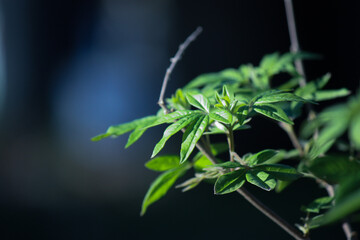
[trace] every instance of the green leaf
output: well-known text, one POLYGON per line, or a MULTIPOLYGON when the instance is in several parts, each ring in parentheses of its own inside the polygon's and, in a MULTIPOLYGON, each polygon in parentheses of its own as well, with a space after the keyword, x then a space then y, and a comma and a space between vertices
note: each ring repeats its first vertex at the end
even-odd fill
POLYGON ((260 105, 255 105, 254 107, 254 111, 258 113, 273 119, 279 121, 287 123, 292 125, 294 124, 291 119, 289 119, 285 112, 279 107, 275 105, 267 104, 264 104, 260 105))
POLYGON ((148 169, 156 171, 165 171, 176 168, 180 166, 180 160, 178 156, 176 155, 168 155, 166 156, 162 156, 154 158, 148 161, 145 165, 148 169))
POLYGON ((154 123, 146 127, 147 128, 153 127, 159 125, 166 123, 170 123, 174 122, 174 121, 191 115, 197 113, 201 113, 200 111, 184 110, 179 110, 174 112, 160 116, 154 123))
POLYGON ((186 96, 189 103, 193 106, 197 108, 205 111, 208 112, 210 111, 210 103, 208 99, 202 94, 191 94, 187 93, 186 96))
POLYGON ((157 116, 149 116, 129 122, 117 125, 110 126, 107 130, 106 133, 101 134, 96 136, 91 139, 93 141, 98 141, 109 136, 116 137, 131 131, 140 126, 144 125, 144 124, 157 119, 157 116))
POLYGON ((345 179, 351 175, 360 172, 360 163, 354 160, 353 161, 349 160, 349 157, 340 155, 338 156, 335 155, 331 156, 327 156, 315 159, 309 167, 309 170, 316 176, 328 182, 333 183, 338 183, 344 179, 345 179))
POLYGON ((227 124, 231 124, 232 122, 232 115, 228 110, 221 108, 216 108, 212 109, 209 115, 210 117, 211 118, 217 121, 227 124))
POLYGON ((244 166, 237 162, 232 162, 228 161, 228 162, 217 164, 212 165, 211 167, 219 167, 227 169, 232 168, 244 168, 244 166))
POLYGON ((198 171, 203 171, 203 169, 209 167, 213 165, 213 164, 207 157, 202 155, 202 156, 195 161, 193 167, 194 165, 194 169, 198 171))
POLYGON ((302 176, 295 168, 286 165, 280 164, 262 164, 264 165, 259 165, 254 167, 253 169, 259 171, 263 171, 269 174, 273 177, 280 180, 289 181, 294 180, 302 176))
POLYGON ((276 184, 276 183, 275 179, 271 177, 268 173, 255 171, 253 170, 249 170, 251 171, 246 172, 246 180, 250 183, 254 185, 267 191, 269 191, 275 188, 276 184))
POLYGON ((302 207, 302 211, 308 212, 311 213, 318 213, 321 211, 319 210, 331 208, 333 199, 333 197, 322 197, 316 199, 307 206, 306 207, 302 207))
POLYGON ((241 169, 223 175, 218 178, 215 184, 214 189, 215 194, 219 194, 220 195, 230 193, 235 191, 241 187, 245 182, 245 175, 246 171, 245 169, 241 169))
POLYGON ((187 167, 183 166, 172 170, 167 171, 158 176, 152 184, 146 194, 142 204, 141 216, 143 216, 146 212, 147 208, 152 204, 157 201, 165 195, 169 189, 173 186, 177 179, 183 175, 186 171, 187 167))
POLYGON ((245 160, 248 161, 249 165, 252 166, 257 164, 261 164, 265 162, 275 156, 275 155, 279 152, 274 150, 268 149, 267 149, 252 155, 245 160))
POLYGON ((280 93, 276 94, 266 95, 256 100, 255 104, 273 103, 282 102, 309 102, 309 100, 304 99, 294 94, 290 93, 280 93))
POLYGON ((125 148, 127 148, 137 141, 145 132, 147 129, 146 127, 156 121, 158 118, 157 116, 153 116, 148 118, 142 122, 138 124, 138 125, 135 129, 130 135, 126 144, 125 148))
POLYGON ((183 141, 181 145, 180 158, 180 162, 182 163, 186 161, 192 152, 196 144, 201 137, 209 123, 209 116, 207 115, 203 115, 198 118, 198 120, 189 126, 187 128, 183 136, 183 141))
POLYGON ((154 148, 151 158, 152 158, 158 154, 164 146, 166 142, 167 142, 169 138, 184 128, 192 122, 197 120, 201 115, 202 114, 196 114, 196 113, 182 118, 176 122, 167 127, 163 134, 163 135, 162 139, 158 142, 154 148))
POLYGON ((360 113, 359 113, 354 117, 352 118, 350 126, 349 133, 350 139, 353 144, 357 150, 360 150, 360 113))
POLYGON ((330 90, 320 90, 315 92, 313 99, 315 101, 319 101, 330 100, 336 98, 347 96, 351 93, 348 89, 344 88, 340 88, 342 89, 330 90))

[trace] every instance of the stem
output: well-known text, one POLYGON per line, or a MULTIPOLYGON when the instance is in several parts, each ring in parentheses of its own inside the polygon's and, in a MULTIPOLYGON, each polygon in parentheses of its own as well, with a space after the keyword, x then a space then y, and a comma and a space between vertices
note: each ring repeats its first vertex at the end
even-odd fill
POLYGON ((292 126, 292 125, 282 122, 280 122, 279 125, 288 135, 293 145, 299 152, 300 156, 304 156, 304 151, 296 135, 292 126))
POLYGON ((305 237, 303 237, 301 233, 295 228, 287 222, 284 220, 273 211, 265 205, 250 193, 243 187, 237 190, 237 192, 241 195, 251 204, 257 209, 269 218, 280 227, 289 234, 293 237, 298 240, 309 240, 309 238, 305 237))
POLYGON ((164 100, 165 91, 171 74, 177 63, 181 58, 181 57, 185 50, 190 44, 190 43, 194 41, 202 31, 202 27, 197 27, 197 29, 190 35, 187 38, 179 47, 174 57, 170 59, 171 64, 170 65, 167 69, 164 77, 162 86, 158 102, 159 105, 166 111, 164 107, 165 107, 164 100))
POLYGON ((232 128, 230 128, 232 127, 228 128, 228 132, 227 137, 229 148, 230 161, 232 162, 234 161, 233 157, 233 153, 235 150, 234 140, 234 136, 232 128))

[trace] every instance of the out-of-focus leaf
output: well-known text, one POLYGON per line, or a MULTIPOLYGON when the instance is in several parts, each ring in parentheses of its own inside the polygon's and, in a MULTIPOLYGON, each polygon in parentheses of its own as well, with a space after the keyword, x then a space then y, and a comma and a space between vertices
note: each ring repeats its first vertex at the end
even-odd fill
POLYGON ((183 140, 181 145, 180 158, 180 162, 182 163, 186 161, 192 152, 196 144, 201 137, 203 133, 208 125, 209 121, 209 117, 208 115, 204 115, 199 117, 197 121, 187 127, 187 128, 183 136, 183 140))
POLYGON ((351 141, 357 150, 360 150, 360 111, 356 116, 352 118, 349 131, 349 134, 351 141))
POLYGON ((230 193, 235 191, 241 187, 245 182, 245 176, 246 170, 242 169, 241 169, 223 175, 218 178, 215 184, 214 189, 215 194, 219 194, 220 195, 230 193))
POLYGON ((180 160, 179 156, 175 155, 168 155, 166 156, 162 156, 154 158, 145 163, 146 168, 156 171, 166 171, 180 166, 180 160))
POLYGON ((322 90, 316 91, 311 99, 311 100, 318 101, 330 100, 336 98, 347 96, 351 93, 350 92, 349 90, 345 88, 340 88, 342 89, 330 90, 322 90))
POLYGON ((309 167, 308 169, 316 176, 328 182, 333 183, 338 183, 344 179, 352 175, 360 172, 360 163, 354 160, 349 160, 348 156, 344 156, 340 155, 338 156, 334 155, 332 156, 327 156, 315 159, 309 167))
POLYGON ((173 186, 177 179, 181 176, 186 172, 187 168, 186 166, 183 166, 178 168, 167 171, 163 173, 155 179, 155 180, 151 185, 144 198, 142 205, 141 215, 145 214, 148 207, 152 204, 157 201, 165 195, 169 189, 173 186))
POLYGON ((315 200, 308 205, 303 207, 302 206, 302 211, 308 212, 311 213, 318 213, 323 209, 327 209, 331 208, 333 199, 333 197, 330 197, 326 196, 328 197, 323 197, 315 199, 315 200))

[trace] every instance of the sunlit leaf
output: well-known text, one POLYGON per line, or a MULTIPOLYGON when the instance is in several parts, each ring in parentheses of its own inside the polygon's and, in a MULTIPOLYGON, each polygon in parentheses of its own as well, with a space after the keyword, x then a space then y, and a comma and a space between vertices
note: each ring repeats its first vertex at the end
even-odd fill
POLYGON ((180 131, 192 122, 197 120, 201 115, 196 113, 194 114, 192 114, 186 117, 181 118, 181 119, 167 127, 163 134, 163 135, 162 139, 158 142, 154 148, 151 158, 152 158, 158 154, 164 146, 168 139, 175 134, 180 131))
POLYGON ((267 191, 269 191, 275 188, 276 184, 276 182, 274 178, 273 178, 268 174, 264 172, 260 172, 251 170, 246 172, 246 180, 250 183, 254 185, 267 191))
POLYGON ((152 159, 147 162, 146 163, 145 165, 148 169, 156 171, 166 171, 180 166, 180 160, 179 156, 175 155, 168 155, 166 156, 160 156, 152 159))
POLYGON ((232 123, 232 115, 228 110, 221 108, 216 108, 212 109, 209 115, 210 117, 211 118, 215 120, 223 123, 228 124, 232 123))
POLYGON ((203 133, 208 125, 209 121, 209 116, 207 115, 201 115, 195 123, 187 127, 187 128, 183 136, 183 140, 181 145, 180 158, 180 162, 182 163, 186 161, 192 152, 196 144, 201 137, 203 133))
POLYGON ((188 94, 190 93, 186 94, 187 99, 189 103, 193 106, 197 108, 205 111, 208 112, 210 111, 210 103, 208 99, 204 95, 200 94, 188 94))
POLYGON ((129 122, 117 125, 110 126, 107 130, 106 133, 101 134, 92 138, 91 140, 94 141, 98 141, 109 136, 116 137, 131 131, 138 127, 139 126, 141 126, 150 121, 150 122, 157 119, 157 116, 150 116, 146 117, 129 122))

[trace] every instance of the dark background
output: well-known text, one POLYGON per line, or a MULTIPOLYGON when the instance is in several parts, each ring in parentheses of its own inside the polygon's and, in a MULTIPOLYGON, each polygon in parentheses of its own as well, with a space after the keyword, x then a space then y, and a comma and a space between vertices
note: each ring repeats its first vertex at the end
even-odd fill
MULTIPOLYGON (((199 25, 204 28, 203 33, 189 48, 174 71, 167 93, 170 93, 201 73, 216 71, 246 63, 257 64, 263 55, 277 51, 286 52, 290 45, 283 2, 275 0, 193 1, 180 1, 54 0, 2 0, 0 6, 0 134, 0 239, 7 239, 247 239, 291 239, 288 235, 259 213, 237 194, 214 196, 210 185, 203 185, 185 194, 172 189, 165 198, 150 207, 145 217, 139 217, 142 199, 150 183, 157 176, 142 166, 149 158, 156 140, 160 139, 162 129, 152 129, 135 145, 124 151, 126 137, 94 143, 89 141, 91 137, 106 130, 107 126, 155 113, 158 108, 156 104, 163 76, 179 44, 199 25)), ((331 71, 333 78, 328 87, 347 87, 355 93, 359 86, 359 1, 315 1, 293 0, 301 49, 323 55, 323 59, 304 63, 309 80, 331 71)), ((300 180, 281 194, 263 192, 249 186, 249 190, 292 223, 300 222, 300 205, 309 203, 314 197, 326 195, 324 191, 308 180, 300 180)), ((253 129, 236 138, 237 148, 241 154, 266 148, 291 147, 284 133, 271 122, 255 119, 253 129)), ((313 231, 313 239, 345 239, 340 225, 313 231)), ((177 153, 179 149, 179 137, 168 144, 163 153, 177 153)), ((315 107, 321 109, 325 104, 315 107)))

